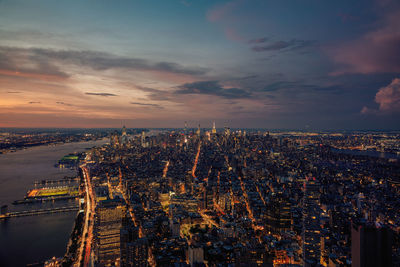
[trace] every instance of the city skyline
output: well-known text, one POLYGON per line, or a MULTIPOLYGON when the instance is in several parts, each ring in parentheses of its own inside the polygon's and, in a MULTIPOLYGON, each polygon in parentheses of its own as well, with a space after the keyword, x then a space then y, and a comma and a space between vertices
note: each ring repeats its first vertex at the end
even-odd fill
POLYGON ((214 120, 217 127, 339 130, 344 129, 366 129, 399 130, 398 117, 400 113, 400 31, 400 4, 393 0, 341 1, 328 2, 312 1, 120 1, 116 2, 108 1, 14 1, 2 0, 0 6, 0 127, 114 127, 143 128, 182 127, 187 120, 192 128, 199 124, 210 129, 214 120))

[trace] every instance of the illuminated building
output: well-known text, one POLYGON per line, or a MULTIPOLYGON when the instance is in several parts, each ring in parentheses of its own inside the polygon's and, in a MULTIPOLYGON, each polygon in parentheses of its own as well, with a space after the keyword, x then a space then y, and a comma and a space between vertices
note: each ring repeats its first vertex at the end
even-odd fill
POLYGON ((201 130, 200 125, 199 123, 198 128, 196 132, 197 135, 200 136, 201 130))
POLYGON ((119 137, 117 132, 115 132, 111 134, 110 139, 110 145, 114 148, 115 148, 119 147, 120 143, 119 137))
POLYGON ((320 260, 320 241, 321 237, 320 232, 320 209, 319 205, 320 197, 320 191, 319 193, 320 184, 315 177, 307 177, 304 186, 303 209, 303 254, 304 266, 315 266, 320 260))
POLYGON ((216 134, 216 130, 215 121, 213 123, 212 134, 216 134))
POLYGON ((121 257, 121 237, 120 233, 123 221, 126 216, 126 206, 120 199, 115 199, 111 200, 100 201, 96 208, 95 227, 95 233, 96 247, 95 251, 96 255, 96 261, 98 266, 114 266, 116 261, 118 261, 121 257))
POLYGON ((145 140, 146 136, 145 135, 145 131, 142 131, 141 138, 141 145, 142 147, 146 147, 146 143, 145 140))
POLYGON ((230 128, 229 127, 225 127, 225 128, 224 132, 226 136, 229 136, 230 134, 230 128))
POLYGON ((266 225, 268 230, 274 233, 278 233, 282 231, 290 230, 291 226, 291 218, 290 203, 287 201, 288 197, 285 197, 282 193, 274 194, 271 200, 270 205, 267 210, 267 221, 266 225))
POLYGON ((128 141, 128 137, 126 128, 127 127, 123 126, 122 131, 121 140, 121 144, 123 145, 127 145, 128 141))

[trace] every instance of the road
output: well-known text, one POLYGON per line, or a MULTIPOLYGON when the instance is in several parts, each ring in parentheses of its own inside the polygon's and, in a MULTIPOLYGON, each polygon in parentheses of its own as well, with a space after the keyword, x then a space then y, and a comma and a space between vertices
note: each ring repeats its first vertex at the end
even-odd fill
POLYGON ((79 249, 77 262, 73 266, 80 266, 83 258, 84 262, 83 266, 89 266, 90 255, 91 251, 93 236, 93 229, 95 209, 95 201, 92 187, 89 173, 87 168, 85 164, 80 166, 81 167, 85 184, 86 200, 85 218, 84 227, 82 233, 81 243, 79 249))

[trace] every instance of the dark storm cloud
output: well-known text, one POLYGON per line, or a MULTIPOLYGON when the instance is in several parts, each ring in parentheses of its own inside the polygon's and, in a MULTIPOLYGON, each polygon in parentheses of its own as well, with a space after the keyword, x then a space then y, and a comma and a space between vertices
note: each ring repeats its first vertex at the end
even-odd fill
POLYGON ((311 40, 301 40, 293 39, 289 41, 284 41, 266 42, 266 44, 252 47, 252 50, 256 52, 273 51, 287 51, 298 50, 309 47, 315 46, 316 42, 311 40))
POLYGON ((108 93, 103 93, 89 92, 84 93, 87 95, 99 96, 108 97, 113 96, 117 96, 116 94, 108 93))
POLYGON ((179 90, 175 91, 175 94, 194 94, 213 95, 229 99, 248 98, 251 96, 250 92, 239 88, 224 88, 220 85, 218 81, 202 81, 198 82, 188 83, 178 86, 179 90))
POLYGON ((58 50, 38 48, 28 48, 8 47, 0 46, 0 68, 15 71, 25 71, 51 75, 56 75, 64 77, 68 77, 68 75, 60 70, 55 64, 69 64, 87 67, 97 70, 105 70, 117 68, 150 71, 158 71, 181 74, 196 75, 202 75, 206 73, 208 69, 200 67, 183 66, 177 63, 171 62, 153 62, 146 59, 131 57, 123 57, 114 55, 110 53, 86 50, 87 51, 69 50, 58 50), (35 65, 35 68, 24 69, 19 63, 23 59, 27 65, 35 65))

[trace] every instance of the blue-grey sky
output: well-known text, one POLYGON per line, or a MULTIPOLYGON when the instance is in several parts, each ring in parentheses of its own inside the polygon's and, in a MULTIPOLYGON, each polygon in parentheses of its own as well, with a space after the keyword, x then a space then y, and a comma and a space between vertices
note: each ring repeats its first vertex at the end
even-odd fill
POLYGON ((314 129, 400 129, 400 3, 395 0, 235 0, 231 1, 183 0, 53 1, 1 0, 0 8, 0 127, 119 127, 125 123, 128 127, 182 127, 184 120, 195 126, 199 122, 208 128, 215 119, 217 126, 314 129))

